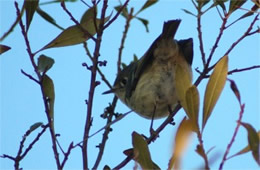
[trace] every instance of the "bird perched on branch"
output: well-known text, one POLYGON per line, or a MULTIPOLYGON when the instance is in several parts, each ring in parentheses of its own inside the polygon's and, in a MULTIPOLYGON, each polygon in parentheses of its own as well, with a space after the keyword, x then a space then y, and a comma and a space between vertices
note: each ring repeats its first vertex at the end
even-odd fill
POLYGON ((166 116, 175 108, 178 103, 178 98, 176 94, 175 81, 175 68, 177 64, 183 68, 188 73, 190 78, 192 78, 192 73, 191 66, 193 58, 193 42, 192 38, 181 40, 174 40, 174 37, 180 24, 181 20, 171 20, 164 23, 162 33, 152 44, 146 53, 138 60, 133 62, 126 67, 118 74, 112 89, 104 93, 106 94, 113 92, 121 101, 138 114, 143 117, 150 119, 162 118, 166 116))

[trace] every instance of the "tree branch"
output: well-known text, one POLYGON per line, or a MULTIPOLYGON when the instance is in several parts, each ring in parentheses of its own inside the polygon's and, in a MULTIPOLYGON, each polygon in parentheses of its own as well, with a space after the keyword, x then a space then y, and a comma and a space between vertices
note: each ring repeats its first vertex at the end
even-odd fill
POLYGON ((98 60, 101 43, 103 33, 104 29, 104 22, 107 5, 108 1, 106 0, 104 0, 101 14, 101 19, 99 27, 97 31, 97 36, 95 48, 92 63, 93 61, 93 64, 91 72, 91 77, 89 93, 87 108, 87 113, 86 120, 83 137, 82 153, 83 163, 83 167, 85 170, 89 169, 88 164, 88 155, 87 151, 88 141, 89 132, 91 127, 92 119, 92 111, 94 96, 94 94, 96 86, 96 76, 98 60))

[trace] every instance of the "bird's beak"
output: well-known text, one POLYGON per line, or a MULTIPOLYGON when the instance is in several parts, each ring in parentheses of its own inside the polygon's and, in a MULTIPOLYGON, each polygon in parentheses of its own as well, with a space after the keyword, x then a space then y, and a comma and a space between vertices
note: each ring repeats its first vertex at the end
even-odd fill
POLYGON ((103 95, 106 94, 114 93, 115 90, 113 89, 111 89, 102 93, 103 95))

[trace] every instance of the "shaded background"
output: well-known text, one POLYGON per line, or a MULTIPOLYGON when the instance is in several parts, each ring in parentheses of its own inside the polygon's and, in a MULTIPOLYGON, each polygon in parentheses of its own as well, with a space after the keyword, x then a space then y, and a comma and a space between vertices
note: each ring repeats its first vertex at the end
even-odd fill
MULTIPOLYGON (((1 129, 1 143, 0 154, 16 155, 22 136, 29 127, 36 122, 47 122, 40 90, 38 85, 20 73, 21 69, 36 77, 30 62, 20 27, 16 26, 13 32, 1 43, 12 47, 12 49, 1 56, 0 60, 1 78, 0 88, 1 129)), ((61 135, 58 139, 65 151, 72 140, 76 144, 82 140, 87 107, 84 100, 88 98, 88 93, 90 81, 90 72, 81 66, 83 62, 91 63, 81 45, 46 50, 41 53, 53 58, 56 62, 48 74, 53 79, 55 86, 55 130, 61 135)), ((129 63, 135 54, 140 58, 159 34, 161 33, 163 22, 172 19, 183 19, 176 35, 176 39, 184 39, 192 37, 194 41, 194 59, 192 68, 202 69, 202 65, 196 28, 196 18, 183 12, 184 8, 197 13, 190 1, 165 1, 158 2, 138 15, 149 20, 149 33, 147 33, 142 23, 136 20, 132 20, 123 53, 123 63, 129 63)), ((212 169, 218 168, 220 161, 233 133, 240 109, 238 103, 227 82, 225 88, 204 131, 203 137, 206 150, 215 147, 208 156, 216 161, 211 165, 212 169)), ((125 158, 123 151, 131 147, 131 134, 134 130, 142 134, 149 135, 150 120, 146 120, 134 113, 132 113, 112 126, 113 130, 110 134, 101 163, 99 168, 103 168, 106 164, 113 168, 125 158)), ((259 116, 260 111, 259 104, 259 69, 230 75, 227 77, 235 81, 241 93, 242 101, 245 105, 245 110, 243 121, 250 123, 258 130, 260 121, 259 116)), ((116 75, 116 65, 119 47, 126 19, 120 16, 104 33, 99 60, 108 60, 107 66, 101 68, 112 85, 116 75)), ((247 67, 260 64, 259 35, 253 35, 244 40, 229 54, 229 70, 247 67)), ((48 130, 21 163, 21 167, 28 169, 55 169, 56 167, 48 130)), ((171 155, 174 136, 176 131, 176 127, 185 115, 182 109, 175 117, 176 126, 169 125, 160 134, 160 138, 149 146, 153 161, 157 163, 162 169, 166 169, 171 155)), ((29 31, 29 41, 34 52, 40 49, 58 35, 61 31, 48 23, 36 14, 35 15, 29 31)), ((202 28, 206 54, 208 55, 217 36, 221 22, 217 11, 214 7, 202 19, 202 28)), ((248 17, 233 26, 225 32, 213 59, 212 63, 218 60, 223 55, 233 42, 239 38, 247 29, 253 18, 248 17)), ((113 95, 101 95, 109 88, 103 83, 96 88, 94 101, 93 116, 93 124, 90 135, 102 127, 107 122, 99 117, 112 99, 113 95)), ((16 19, 16 13, 13 1, 0 0, 0 35, 4 33, 16 19)), ((187 169, 201 167, 204 163, 201 157, 194 151, 198 140, 194 134, 192 142, 189 146, 182 160, 182 168, 187 169)), ((229 169, 255 169, 259 168, 252 157, 251 152, 227 161, 224 168, 229 169)), ((59 4, 43 5, 41 8, 53 16, 58 24, 65 28, 74 24, 63 10, 59 4)), ((64 169, 82 169, 82 157, 80 148, 74 148, 64 169)), ((98 150, 96 146, 101 142, 102 132, 89 140, 89 158, 90 168, 94 164, 98 150)), ((236 153, 247 145, 247 132, 242 126, 229 155, 236 153)), ((73 16, 79 20, 88 7, 80 2, 67 4, 68 9, 72 12, 73 16)), ((13 162, 7 159, 0 159, 0 169, 13 169, 13 162)), ((113 7, 119 5, 119 1, 111 0, 106 14, 116 13, 113 7)), ((135 0, 129 2, 129 7, 134 7, 136 12, 145 3, 135 0)), ((130 110, 118 101, 116 112, 124 113, 130 110)), ((199 85, 200 98, 203 99, 207 79, 199 85)), ((239 9, 230 17, 232 21, 246 12, 239 9)), ((164 119, 155 120, 154 128, 160 125, 164 119)), ((90 40, 87 45, 93 52, 94 43, 90 40)), ((135 164, 132 160, 125 168, 132 169, 135 164)), ((247 2, 243 7, 250 10, 252 3, 247 2)), ((33 133, 27 140, 27 145, 37 133, 33 133)), ((197 72, 193 71, 194 81, 198 76, 197 72)), ((18 1, 21 8, 23 1, 18 1)))

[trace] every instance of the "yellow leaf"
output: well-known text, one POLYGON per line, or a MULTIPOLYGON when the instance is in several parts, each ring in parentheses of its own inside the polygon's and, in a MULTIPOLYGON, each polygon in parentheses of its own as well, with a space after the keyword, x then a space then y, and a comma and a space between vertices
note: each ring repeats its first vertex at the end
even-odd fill
POLYGON ((219 97, 223 89, 226 82, 226 80, 228 69, 228 56, 225 56, 221 58, 216 65, 214 70, 212 74, 209 79, 209 81, 207 85, 205 94, 204 99, 203 113, 203 117, 202 128, 204 129, 206 123, 212 112, 213 108, 214 108, 219 97))
POLYGON ((188 70, 184 69, 181 65, 176 64, 175 69, 175 82, 176 92, 178 99, 180 102, 182 106, 185 110, 187 109, 186 98, 186 93, 187 89, 191 86, 192 83, 191 82, 192 78, 191 75, 188 70))
POLYGON ((188 89, 186 93, 186 100, 187 108, 185 109, 186 113, 191 121, 194 131, 199 131, 198 121, 199 109, 199 93, 196 87, 194 85, 189 88, 188 89))
POLYGON ((192 123, 188 118, 187 120, 185 116, 184 118, 180 124, 177 130, 175 138, 174 148, 172 156, 170 160, 168 169, 180 169, 179 165, 180 159, 184 152, 187 147, 190 137, 192 133, 192 123))

